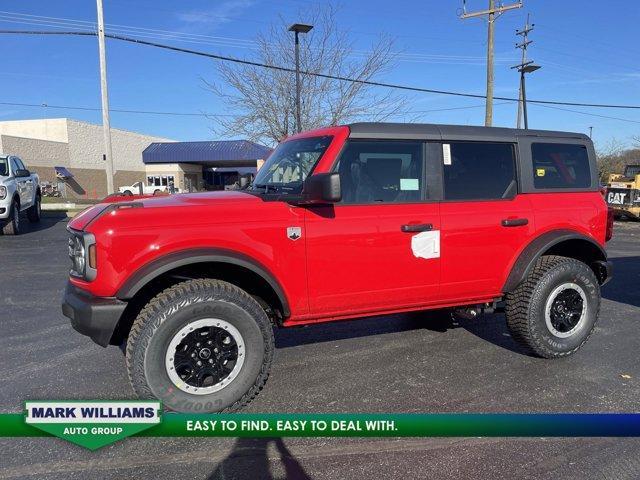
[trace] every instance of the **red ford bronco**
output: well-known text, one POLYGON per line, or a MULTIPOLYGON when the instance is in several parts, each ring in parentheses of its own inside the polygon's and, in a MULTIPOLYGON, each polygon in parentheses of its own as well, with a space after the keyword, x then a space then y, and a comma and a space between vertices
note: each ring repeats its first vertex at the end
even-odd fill
POLYGON ((242 407, 258 394, 267 380, 274 350, 273 328, 416 310, 449 309, 471 316, 503 308, 511 335, 536 355, 547 358, 565 357, 579 349, 593 332, 600 305, 600 288, 612 275, 603 245, 612 235, 613 220, 598 189, 594 148, 588 136, 572 133, 463 126, 361 123, 306 132, 290 137, 274 150, 248 189, 147 198, 118 197, 90 208, 69 222, 69 254, 73 263, 62 305, 74 328, 103 346, 120 345, 125 350, 128 373, 135 392, 142 398, 158 398, 170 409, 187 412, 233 411, 242 407))

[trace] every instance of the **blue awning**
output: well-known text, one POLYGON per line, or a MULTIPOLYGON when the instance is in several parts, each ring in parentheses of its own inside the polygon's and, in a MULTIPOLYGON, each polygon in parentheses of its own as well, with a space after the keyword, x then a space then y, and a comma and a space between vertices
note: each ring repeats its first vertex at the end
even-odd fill
POLYGON ((143 152, 143 163, 148 164, 177 163, 190 163, 224 167, 239 166, 253 166, 257 160, 267 158, 272 150, 265 146, 246 140, 234 140, 230 141, 208 141, 186 142, 159 142, 151 143, 143 152))
POLYGON ((60 166, 55 166, 54 168, 56 176, 61 179, 66 179, 73 178, 74 175, 68 170, 64 167, 60 166))

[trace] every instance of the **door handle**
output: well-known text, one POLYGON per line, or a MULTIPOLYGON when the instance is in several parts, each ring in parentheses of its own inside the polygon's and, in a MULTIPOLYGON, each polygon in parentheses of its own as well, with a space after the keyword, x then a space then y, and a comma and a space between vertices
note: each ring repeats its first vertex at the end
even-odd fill
POLYGON ((401 226, 401 231, 404 232, 420 232, 429 231, 433 229, 433 225, 431 224, 407 224, 401 226))
POLYGON ((524 226, 528 224, 528 219, 526 218, 517 218, 515 219, 503 219, 501 223, 503 227, 509 227, 524 226))

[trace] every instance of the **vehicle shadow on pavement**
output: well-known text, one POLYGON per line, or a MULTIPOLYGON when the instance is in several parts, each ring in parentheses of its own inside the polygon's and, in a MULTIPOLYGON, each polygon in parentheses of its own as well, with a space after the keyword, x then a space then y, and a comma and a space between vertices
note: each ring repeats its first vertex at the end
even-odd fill
POLYGON ((282 438, 238 438, 232 450, 226 458, 218 464, 207 480, 215 480, 244 479, 261 480, 285 479, 290 480, 312 480, 286 446, 282 438), (269 457, 269 448, 271 444, 279 457, 279 462, 269 457), (272 473, 272 469, 277 471, 272 473))
MULTIPOLYGON (((53 228, 58 222, 67 222, 68 218, 65 216, 52 216, 42 217, 40 221, 36 223, 32 223, 28 221, 25 215, 21 215, 20 220, 20 227, 21 229, 20 234, 15 238, 20 238, 20 236, 27 235, 53 228)), ((0 233, 0 237, 11 238, 14 236, 5 236, 0 233)))
POLYGON ((638 307, 640 306, 640 256, 633 256, 629 257, 618 257, 610 258, 613 264, 613 276, 611 280, 602 287, 602 297, 605 299, 638 307))
POLYGON ((302 327, 280 328, 275 331, 276 348, 284 348, 310 344, 342 340, 422 329, 432 330, 438 332, 445 332, 451 328, 449 319, 443 319, 439 312, 422 311, 394 315, 358 318, 358 319, 307 325, 302 327))
POLYGON ((438 333, 445 333, 450 330, 462 328, 479 338, 500 347, 523 355, 530 356, 526 350, 518 345, 511 337, 507 329, 504 315, 496 314, 488 314, 472 320, 466 320, 453 317, 444 311, 420 311, 398 315, 382 316, 307 326, 299 328, 288 328, 276 330, 276 348, 284 348, 310 344, 364 337, 388 333, 395 333, 414 330, 428 330, 438 333))
POLYGON ((534 357, 530 352, 515 341, 511 336, 507 327, 504 314, 496 314, 485 314, 474 320, 456 320, 457 324, 462 328, 479 338, 487 342, 515 353, 525 356, 534 357))

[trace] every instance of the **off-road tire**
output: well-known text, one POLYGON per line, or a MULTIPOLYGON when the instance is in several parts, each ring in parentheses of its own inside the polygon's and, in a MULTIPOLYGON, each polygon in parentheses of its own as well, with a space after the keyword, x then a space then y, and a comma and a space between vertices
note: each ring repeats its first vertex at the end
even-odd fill
POLYGON ((36 223, 40 221, 41 217, 41 197, 40 193, 36 193, 35 202, 32 206, 27 209, 27 217, 30 223, 36 223))
POLYGON ((557 358, 571 355, 584 345, 593 331, 597 319, 600 306, 600 286, 591 268, 584 263, 574 259, 560 256, 542 256, 524 281, 512 292, 506 295, 506 315, 507 325, 512 337, 535 355, 545 358, 557 358), (586 297, 586 310, 583 314, 580 326, 574 333, 565 338, 558 338, 548 327, 545 318, 546 303, 549 297, 558 286, 573 283, 581 287, 586 297))
POLYGON ((227 282, 209 279, 197 279, 183 282, 165 290, 152 299, 142 310, 134 321, 128 337, 126 348, 126 362, 131 385, 139 398, 157 398, 161 400, 165 408, 188 413, 229 412, 239 410, 257 396, 267 381, 274 352, 273 328, 263 308, 246 292, 227 282), (229 323, 241 333, 245 346, 245 358, 237 376, 225 388, 211 394, 199 395, 184 392, 171 381, 166 369, 165 358, 170 341, 186 325, 202 318, 217 318, 229 323))
POLYGON ((20 232, 20 220, 19 216, 20 214, 19 203, 17 200, 13 200, 11 207, 10 214, 2 228, 2 233, 5 235, 18 235, 20 232))

